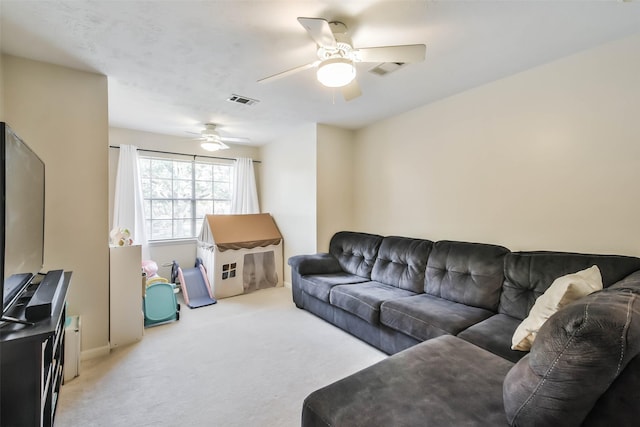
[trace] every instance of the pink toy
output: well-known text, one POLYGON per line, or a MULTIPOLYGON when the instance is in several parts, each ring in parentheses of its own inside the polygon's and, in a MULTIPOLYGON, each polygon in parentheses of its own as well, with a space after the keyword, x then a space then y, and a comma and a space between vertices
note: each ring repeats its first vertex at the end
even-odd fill
POLYGON ((150 286, 151 284, 158 283, 168 283, 168 279, 158 276, 157 271, 158 271, 158 267, 156 262, 151 260, 142 260, 142 269, 146 275, 146 286, 150 286))
POLYGON ((147 280, 156 276, 157 276, 158 267, 156 262, 152 260, 143 260, 142 263, 142 268, 145 273, 147 277, 147 280))

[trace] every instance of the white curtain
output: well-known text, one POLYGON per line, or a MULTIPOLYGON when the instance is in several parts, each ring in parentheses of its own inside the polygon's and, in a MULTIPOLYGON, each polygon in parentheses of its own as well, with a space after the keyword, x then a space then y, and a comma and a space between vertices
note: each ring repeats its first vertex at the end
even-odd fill
POLYGON ((255 178, 252 158, 237 158, 235 164, 234 185, 231 212, 233 214, 252 214, 260 212, 259 207, 255 178))
POLYGON ((120 145, 120 152, 116 179, 115 190, 113 220, 113 228, 118 227, 128 228, 135 243, 142 245, 142 259, 145 260, 149 259, 149 250, 145 227, 142 187, 139 177, 138 155, 136 146, 128 145, 120 145))

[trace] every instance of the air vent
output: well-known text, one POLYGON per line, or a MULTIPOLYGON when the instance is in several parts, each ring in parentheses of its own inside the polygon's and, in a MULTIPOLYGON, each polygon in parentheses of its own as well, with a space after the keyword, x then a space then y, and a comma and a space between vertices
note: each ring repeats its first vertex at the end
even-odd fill
POLYGON ((384 62, 370 69, 369 72, 370 72, 379 76, 383 76, 395 71, 402 67, 406 65, 406 63, 400 62, 384 62))
POLYGON ((259 102, 258 100, 234 94, 232 94, 228 99, 227 97, 227 101, 240 104, 247 105, 251 105, 255 104, 259 102))

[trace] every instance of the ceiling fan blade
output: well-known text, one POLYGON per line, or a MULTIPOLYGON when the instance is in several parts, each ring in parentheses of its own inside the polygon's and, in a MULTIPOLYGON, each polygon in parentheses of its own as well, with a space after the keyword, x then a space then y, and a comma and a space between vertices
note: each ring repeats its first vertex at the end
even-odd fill
POLYGON ((329 24, 327 20, 320 18, 312 18, 298 17, 298 22, 306 29, 310 36, 316 43, 318 46, 325 47, 336 48, 337 43, 329 24))
POLYGON ((317 60, 317 61, 290 69, 261 79, 256 82, 263 83, 268 82, 282 78, 296 73, 310 68, 316 67, 321 61, 317 60))
POLYGON ((408 63, 424 61, 425 57, 426 47, 424 44, 416 44, 414 45, 407 45, 391 46, 364 48, 357 49, 357 56, 360 62, 397 62, 408 63))
POLYGON ((231 137, 221 136, 221 140, 224 142, 233 143, 240 143, 240 144, 244 143, 247 144, 252 142, 249 138, 239 137, 231 137))
POLYGON ((354 79, 347 85, 341 88, 343 96, 346 101, 350 101, 362 95, 360 87, 356 79, 354 79))

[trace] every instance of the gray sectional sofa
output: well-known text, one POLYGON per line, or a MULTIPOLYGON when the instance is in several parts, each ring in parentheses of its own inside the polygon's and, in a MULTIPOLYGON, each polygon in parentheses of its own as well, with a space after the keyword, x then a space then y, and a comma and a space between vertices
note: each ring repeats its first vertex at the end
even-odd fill
POLYGON ((636 425, 640 415, 640 261, 639 257, 548 252, 513 252, 499 245, 393 237, 351 232, 338 232, 331 240, 329 253, 294 256, 288 262, 292 269, 292 288, 295 305, 313 313, 387 353, 391 357, 309 395, 303 405, 302 422, 304 426, 382 426, 563 425, 636 425), (530 352, 511 350, 511 336, 535 303, 556 278, 594 266, 600 267, 604 289, 565 306, 542 326, 530 352))

